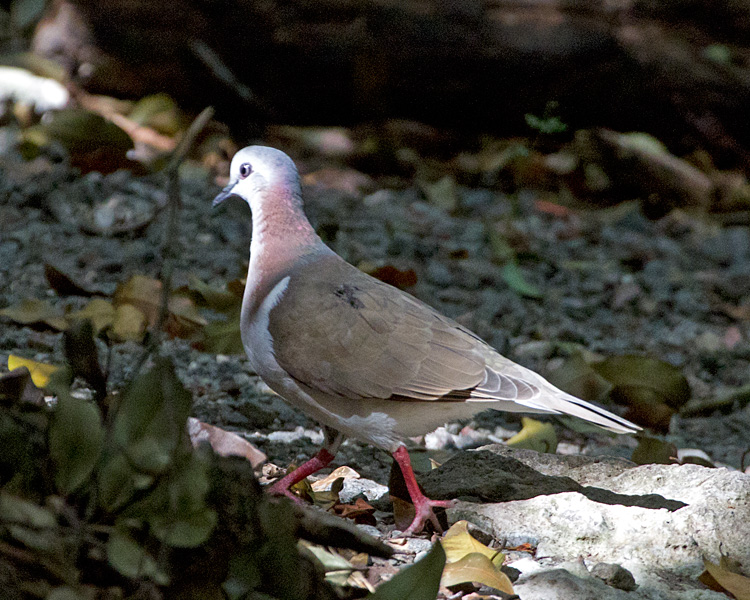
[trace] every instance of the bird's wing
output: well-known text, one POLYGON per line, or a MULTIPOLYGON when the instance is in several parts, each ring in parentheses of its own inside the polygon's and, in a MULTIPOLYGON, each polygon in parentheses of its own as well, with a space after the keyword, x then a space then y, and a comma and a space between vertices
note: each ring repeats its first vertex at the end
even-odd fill
POLYGON ((520 378, 487 368, 486 357, 492 350, 480 338, 411 296, 368 276, 335 256, 328 256, 291 272, 287 289, 269 315, 269 330, 277 363, 297 381, 322 392, 352 399, 391 398, 402 400, 483 401, 527 399, 538 395, 539 389, 520 378))

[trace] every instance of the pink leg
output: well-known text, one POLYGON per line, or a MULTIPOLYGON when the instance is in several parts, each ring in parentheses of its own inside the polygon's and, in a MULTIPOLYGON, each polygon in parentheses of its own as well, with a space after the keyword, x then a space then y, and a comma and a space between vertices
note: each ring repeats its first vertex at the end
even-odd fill
POLYGON ((409 455, 405 446, 401 446, 392 454, 394 459, 398 464, 404 477, 405 483, 415 509, 415 516, 413 521, 404 533, 407 535, 411 535, 422 530, 429 520, 438 532, 442 532, 442 528, 439 523, 433 511, 433 507, 442 507, 447 508, 453 505, 453 501, 437 501, 429 499, 423 494, 418 485, 411 464, 409 455))
POLYGON ((334 458, 334 454, 330 452, 327 448, 322 448, 316 455, 288 474, 273 484, 268 491, 273 495, 284 495, 296 502, 299 502, 299 498, 292 493, 289 488, 310 475, 327 466, 334 458))

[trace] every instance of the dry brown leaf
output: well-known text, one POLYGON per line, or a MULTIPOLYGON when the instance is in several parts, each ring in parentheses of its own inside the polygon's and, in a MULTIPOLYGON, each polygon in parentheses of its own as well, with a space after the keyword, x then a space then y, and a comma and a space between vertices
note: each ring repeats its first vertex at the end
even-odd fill
POLYGON ((208 442, 215 453, 221 456, 238 456, 246 458, 255 469, 267 460, 266 455, 239 435, 200 421, 190 416, 188 420, 188 431, 192 445, 197 446, 204 441, 208 442))
POLYGON ((719 565, 704 559, 704 566, 708 572, 723 589, 730 593, 738 600, 750 600, 750 578, 745 576, 730 569, 726 558, 722 556, 719 565))
POLYGON ((391 265, 386 265, 375 269, 368 273, 372 276, 384 282, 399 288, 404 289, 416 285, 417 281, 417 277, 416 272, 412 269, 402 271, 391 265))
POLYGON ((366 524, 375 525, 376 521, 374 515, 375 508, 368 504, 363 498, 357 498, 353 504, 334 504, 333 509, 334 513, 344 518, 348 518, 353 520, 359 524, 366 524))

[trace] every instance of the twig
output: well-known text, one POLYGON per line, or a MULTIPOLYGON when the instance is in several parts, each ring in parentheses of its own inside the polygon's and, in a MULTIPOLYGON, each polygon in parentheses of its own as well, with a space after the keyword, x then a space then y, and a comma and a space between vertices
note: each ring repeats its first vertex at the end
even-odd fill
POLYGON ((167 226, 161 254, 163 258, 163 263, 160 280, 162 285, 158 316, 145 351, 136 366, 135 373, 139 372, 146 360, 156 351, 162 340, 163 330, 169 314, 169 297, 175 260, 178 254, 179 215, 182 206, 179 177, 179 168, 192 146, 196 138, 213 116, 214 111, 212 107, 207 107, 198 115, 183 136, 172 155, 165 171, 167 178, 167 226))
POLYGON ((242 83, 214 50, 201 40, 193 40, 188 44, 191 50, 211 72, 217 79, 223 83, 240 97, 244 101, 248 103, 256 101, 255 96, 248 86, 242 83))

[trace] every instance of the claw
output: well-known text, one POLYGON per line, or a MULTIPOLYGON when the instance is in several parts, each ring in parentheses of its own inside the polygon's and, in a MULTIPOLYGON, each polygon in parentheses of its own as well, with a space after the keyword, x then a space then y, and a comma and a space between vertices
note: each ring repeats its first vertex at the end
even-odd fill
POLYGON ((412 535, 423 530, 428 520, 438 533, 442 533, 443 529, 434 512, 433 508, 448 508, 454 505, 454 501, 433 500, 425 496, 419 487, 412 468, 408 452, 405 446, 400 446, 393 454, 394 460, 398 463, 404 477, 405 483, 415 509, 415 516, 412 522, 404 532, 405 535, 412 535))

